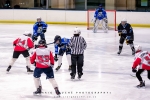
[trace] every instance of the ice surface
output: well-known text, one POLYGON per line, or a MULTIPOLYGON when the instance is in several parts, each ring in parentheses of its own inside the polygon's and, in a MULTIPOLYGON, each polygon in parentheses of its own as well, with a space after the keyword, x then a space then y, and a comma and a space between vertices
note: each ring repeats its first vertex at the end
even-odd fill
MULTIPOLYGON (((63 64, 61 68, 58 72, 55 72, 55 78, 59 86, 60 92, 66 92, 62 94, 60 98, 56 98, 56 94, 49 81, 46 79, 44 73, 41 77, 43 88, 43 92, 53 92, 41 95, 43 96, 33 96, 33 92, 36 90, 34 85, 33 78, 33 74, 27 74, 25 66, 25 60, 22 55, 16 62, 12 68, 9 74, 6 74, 6 68, 7 68, 13 52, 13 48, 12 41, 16 38, 24 33, 24 31, 32 31, 32 26, 34 25, 28 24, 0 24, 0 96, 0 100, 149 100, 150 96, 150 82, 147 78, 147 73, 145 72, 142 74, 143 78, 146 82, 146 89, 138 89, 134 87, 139 84, 138 80, 134 77, 130 76, 131 73, 132 75, 131 68, 134 57, 131 54, 131 50, 129 46, 125 44, 124 45, 122 53, 119 57, 117 54, 118 48, 119 42, 118 44, 119 38, 117 32, 111 30, 107 33, 103 33, 103 31, 99 31, 98 33, 94 33, 90 30, 86 30, 86 27, 82 26, 62 25, 49 25, 48 30, 46 33, 46 39, 48 43, 53 42, 54 35, 60 35, 61 37, 65 37, 70 38, 72 35, 74 27, 78 27, 82 30, 81 36, 83 36, 87 42, 87 48, 85 52, 84 58, 84 74, 80 82, 77 78, 73 81, 70 80, 70 72, 66 69, 68 69, 68 65, 65 55, 63 58, 63 64), (80 94, 76 92, 84 92, 80 94), (67 92, 72 92, 71 95, 67 92), (90 92, 90 94, 87 93, 90 92)), ((135 40, 135 44, 138 44, 142 46, 144 50, 150 50, 150 29, 146 28, 134 28, 135 40)), ((54 51, 53 45, 49 45, 49 48, 54 51)), ((31 67, 34 69, 34 66, 31 67)), ((57 62, 55 66, 57 66, 57 62)))

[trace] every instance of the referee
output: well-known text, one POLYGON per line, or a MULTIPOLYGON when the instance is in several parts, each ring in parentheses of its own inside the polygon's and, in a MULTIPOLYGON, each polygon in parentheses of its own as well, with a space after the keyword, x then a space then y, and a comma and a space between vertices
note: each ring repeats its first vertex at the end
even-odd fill
POLYGON ((77 66, 78 76, 79 80, 83 74, 82 70, 83 72, 82 66, 83 68, 84 56, 84 50, 85 50, 87 46, 86 42, 83 37, 80 36, 81 32, 78 28, 75 28, 74 30, 74 34, 73 32, 74 36, 72 38, 71 36, 70 42, 68 44, 71 49, 71 60, 72 66, 71 68, 72 72, 70 73, 71 77, 71 79, 74 79, 76 74, 76 64, 77 66))

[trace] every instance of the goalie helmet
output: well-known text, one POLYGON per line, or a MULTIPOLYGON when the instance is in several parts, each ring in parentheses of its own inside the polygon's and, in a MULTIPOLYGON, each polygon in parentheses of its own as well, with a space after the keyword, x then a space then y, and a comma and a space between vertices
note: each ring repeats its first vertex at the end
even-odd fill
POLYGON ((99 6, 100 7, 102 7, 101 3, 99 6))
POLYGON ((135 46, 135 52, 137 52, 142 51, 142 47, 140 45, 136 45, 138 46, 135 46))
POLYGON ((54 43, 55 43, 59 40, 60 43, 61 41, 61 36, 57 35, 56 35, 54 39, 54 43))
POLYGON ((81 32, 80 29, 76 27, 74 30, 74 33, 72 34, 79 34, 80 36, 81 32))
POLYGON ((99 8, 99 12, 102 12, 102 5, 100 3, 98 10, 99 8))

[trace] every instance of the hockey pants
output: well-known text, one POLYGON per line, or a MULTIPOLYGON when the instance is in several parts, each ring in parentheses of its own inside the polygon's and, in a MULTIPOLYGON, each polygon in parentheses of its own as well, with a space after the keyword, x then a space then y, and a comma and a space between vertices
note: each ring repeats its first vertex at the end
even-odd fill
MULTIPOLYGON (((137 78, 140 82, 143 81, 141 75, 145 70, 143 69, 138 69, 137 73, 136 71, 136 76, 137 78)), ((150 70, 147 70, 147 76, 149 80, 150 78, 150 70)))

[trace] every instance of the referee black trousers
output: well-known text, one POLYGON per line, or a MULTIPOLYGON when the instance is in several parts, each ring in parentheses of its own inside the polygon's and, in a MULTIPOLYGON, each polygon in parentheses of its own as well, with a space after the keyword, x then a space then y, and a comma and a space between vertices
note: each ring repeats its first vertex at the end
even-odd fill
POLYGON ((83 72, 82 73, 83 69, 82 70, 84 59, 83 61, 84 57, 83 54, 75 55, 72 54, 71 57, 72 66, 71 69, 72 71, 71 76, 74 74, 76 74, 76 67, 77 65, 77 70, 78 74, 81 74, 82 76, 83 72))

